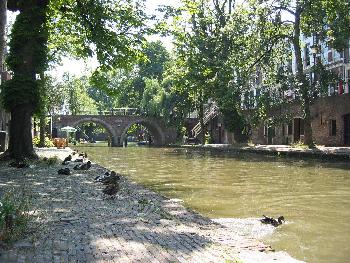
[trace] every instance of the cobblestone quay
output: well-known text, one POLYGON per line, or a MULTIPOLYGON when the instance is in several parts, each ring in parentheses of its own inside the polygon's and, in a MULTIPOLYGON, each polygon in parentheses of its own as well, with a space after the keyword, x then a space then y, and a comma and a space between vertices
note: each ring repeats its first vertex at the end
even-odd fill
MULTIPOLYGON (((247 224, 249 220, 226 223, 226 220, 215 222, 196 213, 184 207, 179 200, 168 199, 130 181, 126 177, 122 177, 120 184, 120 190, 114 199, 106 198, 102 195, 103 185, 93 181, 96 176, 104 174, 107 170, 95 164, 87 171, 75 171, 70 175, 58 175, 57 171, 62 165, 49 166, 41 164, 22 169, 8 167, 7 163, 0 163, 0 193, 13 188, 23 189, 32 195, 36 219, 31 225, 31 232, 22 240, 18 241, 9 247, 1 246, 0 263, 21 262, 39 263, 60 262, 156 262, 235 262, 239 259, 243 262, 299 262, 283 252, 276 252, 253 237, 249 231, 242 231, 242 226, 247 224)), ((47 156, 58 155, 61 159, 69 154, 70 150, 52 150, 37 150, 41 156, 47 156)), ((261 224, 256 220, 250 220, 252 224, 261 224)), ((74 163, 67 166, 72 169, 74 163)))

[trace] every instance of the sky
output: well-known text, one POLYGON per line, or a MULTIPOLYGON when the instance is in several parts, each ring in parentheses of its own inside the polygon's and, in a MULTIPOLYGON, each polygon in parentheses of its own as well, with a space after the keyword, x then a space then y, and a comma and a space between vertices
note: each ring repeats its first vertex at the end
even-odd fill
MULTIPOLYGON (((90 71, 94 69, 99 65, 96 59, 90 59, 86 61, 80 60, 76 60, 68 58, 64 58, 60 66, 55 67, 54 69, 50 71, 52 75, 60 79, 65 72, 69 72, 71 75, 82 76, 86 71, 90 71)), ((146 0, 146 12, 149 14, 153 14, 159 5, 165 5, 180 6, 180 0, 146 0)), ((171 41, 172 41, 171 37, 162 37, 156 35, 148 37, 148 41, 154 41, 158 40, 162 41, 164 46, 170 51, 172 47, 171 41)))

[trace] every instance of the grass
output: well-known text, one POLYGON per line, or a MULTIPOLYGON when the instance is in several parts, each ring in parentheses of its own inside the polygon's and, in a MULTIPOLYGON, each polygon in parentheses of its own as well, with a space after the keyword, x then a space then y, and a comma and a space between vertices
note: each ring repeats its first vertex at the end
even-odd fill
POLYGON ((299 141, 297 142, 296 142, 292 144, 291 145, 292 148, 309 149, 309 147, 310 146, 306 145, 300 141, 299 141))
POLYGON ((50 166, 55 165, 60 163, 60 159, 59 161, 58 157, 54 156, 56 157, 51 157, 49 158, 45 157, 40 160, 40 162, 41 162, 50 166))
POLYGON ((0 200, 0 241, 7 243, 18 240, 24 236, 28 229, 28 225, 31 219, 30 210, 31 205, 30 198, 24 194, 24 191, 18 191, 18 189, 13 189, 5 193, 4 193, 0 200))

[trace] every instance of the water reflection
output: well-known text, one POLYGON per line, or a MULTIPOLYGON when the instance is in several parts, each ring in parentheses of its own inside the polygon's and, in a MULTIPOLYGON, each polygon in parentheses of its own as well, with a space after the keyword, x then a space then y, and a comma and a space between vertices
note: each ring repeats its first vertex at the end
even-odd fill
POLYGON ((277 229, 275 233, 267 238, 274 248, 281 250, 285 250, 296 258, 310 262, 348 262, 350 255, 349 242, 350 244, 350 163, 330 163, 315 161, 303 161, 295 159, 286 159, 248 154, 235 154, 229 155, 188 150, 184 149, 167 149, 134 147, 124 148, 90 147, 84 149, 94 160, 105 166, 116 170, 129 176, 134 180, 147 186, 169 197, 183 199, 186 205, 212 218, 227 217, 249 218, 254 217, 260 217, 264 214, 276 217, 283 214, 288 223, 277 229))

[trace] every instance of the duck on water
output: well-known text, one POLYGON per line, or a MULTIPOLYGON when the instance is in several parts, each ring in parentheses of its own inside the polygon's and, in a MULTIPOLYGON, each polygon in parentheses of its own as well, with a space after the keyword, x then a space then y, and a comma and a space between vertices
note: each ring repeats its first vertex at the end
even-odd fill
POLYGON ((264 218, 260 220, 261 223, 266 224, 270 224, 275 227, 279 226, 280 225, 285 222, 285 220, 283 216, 278 217, 278 219, 277 220, 271 217, 266 217, 268 216, 263 215, 264 218))

